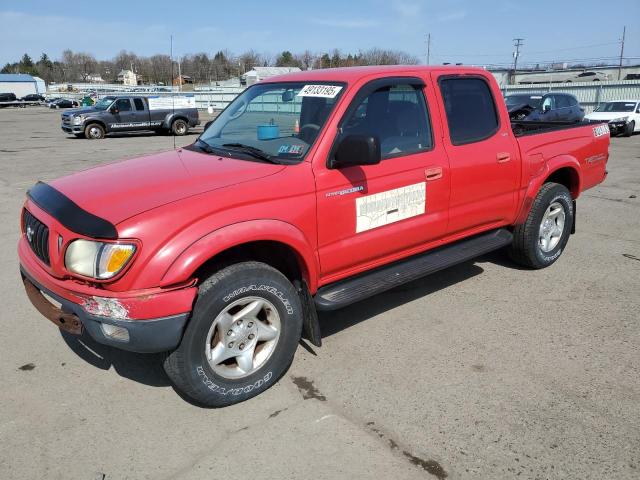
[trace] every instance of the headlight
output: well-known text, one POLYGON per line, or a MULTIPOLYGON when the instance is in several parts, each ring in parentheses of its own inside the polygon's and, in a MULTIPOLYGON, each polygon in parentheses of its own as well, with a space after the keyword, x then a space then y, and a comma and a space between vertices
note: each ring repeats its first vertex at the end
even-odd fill
POLYGON ((73 124, 76 125, 81 125, 84 121, 85 117, 82 115, 78 116, 75 116, 73 119, 73 124))
POLYGON ((609 123, 624 122, 626 122, 628 119, 628 117, 620 117, 609 121, 609 123))
POLYGON ((136 246, 132 244, 116 243, 107 243, 84 240, 74 240, 67 248, 65 255, 65 267, 71 272, 87 277, 99 279, 108 279, 119 273, 127 264, 135 252, 136 246))

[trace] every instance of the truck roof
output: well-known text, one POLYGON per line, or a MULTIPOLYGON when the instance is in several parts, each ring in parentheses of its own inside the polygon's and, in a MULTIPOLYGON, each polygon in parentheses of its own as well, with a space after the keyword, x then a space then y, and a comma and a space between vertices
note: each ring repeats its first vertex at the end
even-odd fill
POLYGON ((335 68, 312 70, 297 72, 271 77, 259 83, 269 83, 287 81, 319 81, 354 82, 367 77, 380 74, 399 75, 423 74, 437 70, 449 69, 454 73, 461 74, 468 73, 488 73, 485 69, 478 67, 471 67, 451 65, 447 66, 401 65, 391 65, 387 66, 366 66, 335 68))

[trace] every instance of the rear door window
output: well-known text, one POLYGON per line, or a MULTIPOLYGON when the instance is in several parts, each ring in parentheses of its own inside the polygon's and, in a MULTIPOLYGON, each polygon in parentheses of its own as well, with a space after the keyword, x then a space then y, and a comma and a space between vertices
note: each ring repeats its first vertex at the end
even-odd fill
POLYGON ((480 78, 457 78, 443 78, 439 83, 444 102, 450 138, 453 145, 461 145, 481 141, 494 135, 499 127, 499 120, 493 96, 486 81, 480 78))
POLYGON ((134 103, 136 111, 144 111, 144 109, 145 109, 143 100, 139 98, 135 98, 134 101, 134 103))

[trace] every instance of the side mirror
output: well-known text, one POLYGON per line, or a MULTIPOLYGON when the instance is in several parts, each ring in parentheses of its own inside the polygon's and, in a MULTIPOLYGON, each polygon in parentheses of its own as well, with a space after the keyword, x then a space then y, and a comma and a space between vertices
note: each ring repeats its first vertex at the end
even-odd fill
POLYGON ((362 135, 349 135, 342 139, 338 145, 334 157, 330 160, 328 168, 333 169, 359 165, 372 165, 380 163, 381 159, 380 143, 377 137, 362 135))
POLYGON ((282 101, 286 103, 289 102, 293 101, 294 97, 293 90, 287 90, 282 93, 282 101))
POLYGON ((551 105, 548 104, 543 106, 543 112, 545 113, 551 110, 551 105))
POLYGON ((113 106, 109 109, 110 113, 115 114, 119 113, 119 109, 117 107, 113 106))

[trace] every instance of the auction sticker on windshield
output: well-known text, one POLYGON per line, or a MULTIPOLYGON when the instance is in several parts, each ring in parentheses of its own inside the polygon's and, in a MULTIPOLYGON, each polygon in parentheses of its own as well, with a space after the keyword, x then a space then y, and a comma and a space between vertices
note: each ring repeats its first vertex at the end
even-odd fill
POLYGON ((312 97, 331 98, 335 98, 342 88, 342 86, 330 85, 305 85, 296 96, 305 97, 312 97))

